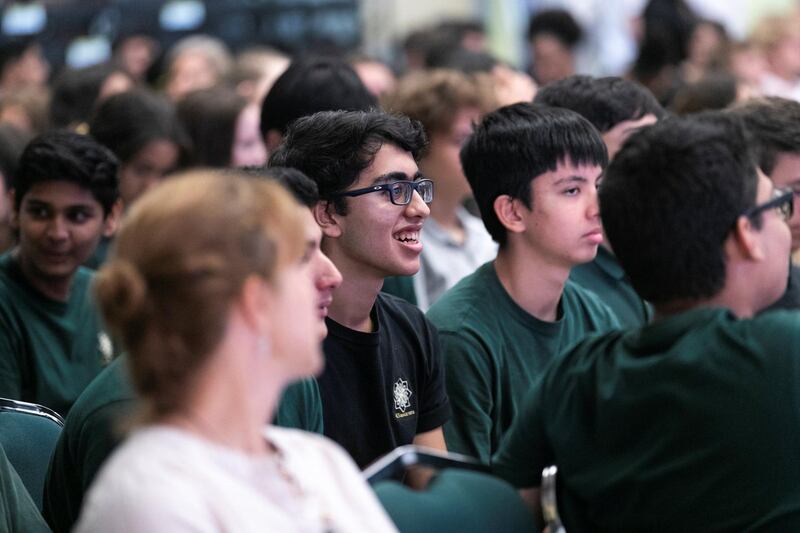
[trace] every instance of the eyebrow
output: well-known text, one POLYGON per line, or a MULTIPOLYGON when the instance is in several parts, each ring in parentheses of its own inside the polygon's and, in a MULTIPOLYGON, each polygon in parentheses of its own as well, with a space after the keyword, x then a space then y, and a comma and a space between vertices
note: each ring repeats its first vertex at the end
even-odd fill
MULTIPOLYGON (((402 172, 398 171, 394 171, 381 175, 377 177, 373 180, 372 185, 375 185, 383 183, 387 183, 400 180, 409 181, 409 179, 408 175, 402 172)), ((424 177, 420 171, 417 171, 414 175, 410 180, 411 181, 415 181, 424 177)))
MULTIPOLYGON (((54 205, 52 203, 34 198, 25 198, 23 205, 33 207, 41 207, 54 208, 54 205)), ((81 209, 95 209, 96 206, 90 203, 77 203, 75 204, 71 204, 63 207, 62 210, 81 209)))
POLYGON ((582 183, 586 183, 589 181, 587 177, 577 175, 573 175, 560 178, 553 183, 557 186, 569 183, 576 183, 574 182, 582 183))

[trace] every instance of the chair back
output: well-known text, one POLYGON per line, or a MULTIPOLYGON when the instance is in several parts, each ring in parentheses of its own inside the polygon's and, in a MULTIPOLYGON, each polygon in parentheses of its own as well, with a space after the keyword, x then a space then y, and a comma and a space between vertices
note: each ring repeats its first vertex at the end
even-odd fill
POLYGON ((451 468, 442 471, 432 480, 425 491, 416 491, 393 480, 378 481, 373 487, 380 501, 398 528, 403 533, 469 533, 498 532, 511 533, 537 531, 535 518, 513 487, 504 481, 487 473, 451 468))
POLYGON ((50 460, 64 423, 60 415, 46 407, 36 404, 0 398, 0 441, 10 462, 19 475, 37 507, 42 511, 43 488, 50 460))

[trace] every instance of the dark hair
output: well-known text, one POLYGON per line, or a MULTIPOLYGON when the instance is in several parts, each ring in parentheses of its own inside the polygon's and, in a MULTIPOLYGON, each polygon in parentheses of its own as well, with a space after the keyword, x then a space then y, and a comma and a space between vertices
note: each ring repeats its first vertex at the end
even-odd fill
POLYGON ((26 132, 8 123, 2 123, 0 126, 0 173, 2 173, 3 182, 6 190, 11 189, 19 164, 19 160, 21 155, 32 136, 26 132))
POLYGON ((181 159, 185 159, 190 143, 182 126, 177 118, 173 105, 165 98, 150 91, 136 90, 111 96, 98 106, 89 123, 89 133, 99 142, 111 149, 124 165, 150 142, 163 139, 174 142, 178 147, 181 154, 181 159))
MULTIPOLYGON (((369 166, 384 143, 392 144, 409 153, 417 161, 427 141, 422 124, 406 117, 392 115, 379 111, 326 111, 299 119, 289 128, 283 143, 271 156, 268 166, 283 166, 297 168, 316 182, 321 200, 332 200, 334 194, 343 191, 356 182, 360 174, 369 166)), ((334 205, 339 214, 346 214, 346 204, 343 198, 335 198, 334 205)))
POLYGON ((294 168, 277 166, 267 168, 264 166, 248 166, 232 171, 241 174, 246 174, 253 177, 276 181, 286 188, 300 204, 310 208, 314 207, 319 200, 319 194, 317 184, 305 174, 299 170, 294 168))
POLYGON ((293 61, 288 68, 275 82, 262 103, 260 129, 265 139, 269 130, 277 130, 282 134, 286 133, 288 126, 297 118, 321 111, 341 110, 362 111, 377 107, 377 100, 367 89, 351 65, 342 59, 328 58, 307 58, 293 61))
POLYGON ((133 79, 124 69, 110 62, 85 68, 75 69, 68 68, 61 72, 54 84, 49 110, 49 116, 51 124, 54 128, 70 127, 88 121, 95 106, 104 83, 115 73, 129 78, 133 85, 133 79))
POLYGON ((740 214, 755 204, 758 177, 749 147, 749 140, 741 121, 733 116, 719 112, 707 112, 683 118, 670 118, 644 130, 626 143, 609 166, 600 193, 601 218, 610 243, 638 294, 654 304, 709 298, 718 293, 724 285, 726 270, 723 242, 740 214))
POLYGON ((566 108, 579 113, 593 124, 601 133, 605 133, 621 122, 629 120, 637 120, 649 114, 655 115, 659 119, 664 118, 664 110, 649 90, 636 82, 616 77, 596 78, 584 75, 574 75, 543 86, 537 93, 534 99, 534 103, 566 108))
POLYGON ((732 109, 732 113, 742 118, 747 129, 753 138, 758 165, 765 174, 770 175, 774 169, 777 155, 782 152, 800 153, 800 103, 792 100, 776 97, 770 97, 751 100, 732 109))
POLYGON ((467 74, 481 73, 490 73, 499 62, 494 56, 487 52, 479 52, 466 49, 462 47, 434 49, 429 52, 427 62, 428 69, 439 68, 457 70, 467 74))
POLYGON ((532 40, 537 36, 545 34, 553 36, 567 47, 572 49, 583 38, 583 31, 570 12, 562 9, 547 9, 538 12, 530 18, 528 33, 528 39, 532 40))
POLYGON ((501 247, 505 245, 507 238, 506 229, 498 219, 494 209, 494 202, 500 195, 507 195, 519 199, 528 207, 532 207, 531 186, 532 180, 545 172, 555 170, 558 164, 568 160, 576 165, 591 164, 606 167, 608 160, 607 151, 602 139, 591 123, 577 113, 566 109, 536 104, 519 103, 503 107, 486 115, 462 148, 460 156, 465 175, 469 182, 485 226, 492 237, 501 247))
POLYGON ((63 130, 58 130, 43 134, 35 138, 27 145, 20 158, 18 169, 12 183, 15 194, 15 207, 18 211, 23 199, 32 186, 38 183, 57 181, 68 181, 90 191, 93 196, 101 205, 106 216, 120 195, 117 176, 118 164, 116 157, 106 148, 87 136, 63 130))
POLYGON ((718 71, 709 73, 696 82, 681 86, 676 92, 672 104, 672 108, 676 114, 683 115, 704 111, 724 109, 736 101, 737 93, 737 79, 728 72, 718 71))
POLYGON ((177 106, 177 112, 193 144, 191 165, 213 167, 227 167, 231 161, 237 119, 247 105, 247 100, 228 87, 220 86, 193 91, 184 96, 177 106))

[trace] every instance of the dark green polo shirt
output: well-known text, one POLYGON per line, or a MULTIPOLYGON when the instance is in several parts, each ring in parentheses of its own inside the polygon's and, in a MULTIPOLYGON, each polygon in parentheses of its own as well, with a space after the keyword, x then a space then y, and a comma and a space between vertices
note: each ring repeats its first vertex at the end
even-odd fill
POLYGON ((631 531, 665 532, 764 531, 800 531, 800 313, 777 311, 741 321, 726 309, 697 309, 658 321, 641 329, 610 333, 583 341, 549 367, 527 397, 516 420, 494 458, 493 467, 497 474, 519 487, 539 486, 543 466, 558 465, 559 507, 566 530, 608 532, 631 531))
POLYGON ((614 255, 604 247, 600 246, 596 257, 593 261, 573 267, 570 276, 571 280, 584 288, 593 292, 615 313, 623 328, 643 326, 652 320, 652 308, 635 291, 618 261, 614 255))
POLYGON ((564 289, 559 306, 557 322, 546 322, 535 318, 516 304, 501 285, 492 262, 488 262, 462 280, 440 298, 428 311, 428 317, 438 329, 443 350, 447 390, 453 410, 453 419, 444 426, 448 449, 476 457, 485 463, 489 462, 503 435, 516 417, 520 403, 533 382, 557 354, 589 334, 618 327, 619 323, 610 309, 601 302, 597 296, 568 281, 564 289))
MULTIPOLYGON (((76 402, 69 414, 53 455, 45 484, 43 513, 54 532, 69 532, 77 520, 85 494, 101 466, 122 438, 126 423, 135 406, 135 396, 129 380, 126 363, 126 356, 122 355, 110 364, 108 368, 97 377, 76 402)), ((274 421, 276 425, 306 430, 322 434, 323 424, 321 399, 316 380, 306 379, 290 385, 285 391, 278 408, 274 421)))
POLYGON ((0 396, 44 405, 66 416, 72 404, 91 381, 113 358, 114 352, 110 337, 104 331, 91 294, 92 271, 80 267, 74 277, 68 301, 64 302, 49 299, 32 287, 24 277, 15 258, 9 253, 0 257, 0 396))

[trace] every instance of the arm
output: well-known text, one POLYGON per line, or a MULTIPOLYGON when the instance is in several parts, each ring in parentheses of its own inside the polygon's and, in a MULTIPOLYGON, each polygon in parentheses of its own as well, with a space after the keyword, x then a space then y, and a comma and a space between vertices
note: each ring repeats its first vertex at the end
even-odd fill
MULTIPOLYGON (((441 427, 422 433, 417 434, 412 442, 415 445, 447 451, 442 427, 441 427)), ((424 489, 435 473, 433 469, 425 467, 414 467, 409 470, 407 476, 407 484, 413 488, 420 490, 424 489)))

